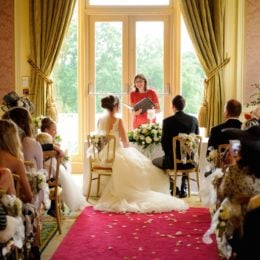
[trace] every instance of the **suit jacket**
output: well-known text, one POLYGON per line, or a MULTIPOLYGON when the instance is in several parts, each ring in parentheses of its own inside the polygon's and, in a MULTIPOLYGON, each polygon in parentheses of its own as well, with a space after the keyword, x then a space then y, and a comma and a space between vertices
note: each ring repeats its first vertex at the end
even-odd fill
MULTIPOLYGON (((219 144, 228 144, 230 138, 228 138, 222 133, 222 129, 229 128, 241 128, 242 123, 241 122, 240 120, 236 119, 228 119, 227 121, 214 127, 212 127, 210 133, 208 143, 208 149, 211 145, 214 149, 217 149, 219 144)), ((209 151, 209 149, 207 152, 208 155, 209 151)))
POLYGON ((165 154, 164 158, 163 159, 163 167, 164 169, 168 168, 172 169, 173 167, 173 150, 172 139, 180 133, 190 134, 191 133, 199 134, 199 131, 198 122, 196 118, 183 112, 184 111, 179 111, 174 114, 174 115, 164 119, 163 121, 162 136, 161 141, 163 150, 165 154))

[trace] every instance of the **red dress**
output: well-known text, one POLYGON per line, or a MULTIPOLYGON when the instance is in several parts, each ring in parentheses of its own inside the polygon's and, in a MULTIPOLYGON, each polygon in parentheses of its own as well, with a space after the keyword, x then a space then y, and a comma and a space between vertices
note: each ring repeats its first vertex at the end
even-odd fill
MULTIPOLYGON (((151 99, 154 104, 158 104, 159 102, 159 100, 157 95, 155 91, 151 89, 147 89, 147 91, 143 93, 134 91, 130 92, 130 102, 131 104, 135 104, 144 98, 148 97, 149 98, 151 99)), ((147 112, 144 113, 136 116, 134 116, 133 123, 133 127, 134 129, 138 127, 143 124, 149 123, 149 119, 147 117, 147 112)), ((155 119, 152 121, 155 122, 155 119)))

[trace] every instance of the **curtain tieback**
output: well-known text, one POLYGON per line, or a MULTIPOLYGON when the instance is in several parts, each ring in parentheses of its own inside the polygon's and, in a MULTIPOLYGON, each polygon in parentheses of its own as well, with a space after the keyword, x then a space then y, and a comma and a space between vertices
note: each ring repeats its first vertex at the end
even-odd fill
POLYGON ((230 56, 229 58, 225 58, 223 62, 219 65, 216 67, 211 71, 209 73, 206 77, 206 79, 204 79, 204 83, 207 84, 208 84, 209 80, 215 76, 230 60, 230 56))
POLYGON ((49 79, 47 75, 34 63, 32 59, 29 59, 27 60, 29 64, 30 64, 32 68, 41 78, 45 80, 48 85, 50 85, 54 82, 50 79, 49 79))

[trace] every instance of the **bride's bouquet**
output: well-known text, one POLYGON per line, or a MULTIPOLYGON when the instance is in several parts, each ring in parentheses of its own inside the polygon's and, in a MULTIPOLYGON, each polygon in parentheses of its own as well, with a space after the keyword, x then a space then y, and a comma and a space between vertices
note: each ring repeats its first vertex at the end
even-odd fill
POLYGON ((132 131, 128 132, 128 138, 130 142, 136 143, 144 148, 147 148, 149 145, 154 144, 159 144, 161 141, 162 131, 161 127, 158 123, 154 123, 152 124, 144 124, 140 126, 132 131))

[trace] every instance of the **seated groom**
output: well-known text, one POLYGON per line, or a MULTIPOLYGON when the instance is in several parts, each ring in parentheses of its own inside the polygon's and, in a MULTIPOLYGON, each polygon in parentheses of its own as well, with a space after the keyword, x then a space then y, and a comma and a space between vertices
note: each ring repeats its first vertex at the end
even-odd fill
MULTIPOLYGON (((173 169, 173 154, 172 139, 180 133, 190 134, 191 133, 199 134, 198 122, 196 118, 183 112, 185 105, 185 99, 180 95, 176 95, 172 100, 172 107, 174 115, 168 117, 163 120, 162 136, 161 140, 162 148, 164 152, 164 156, 160 158, 156 158, 153 160, 153 164, 158 167, 162 169, 173 169)), ((183 198, 187 196, 187 176, 183 174, 182 178, 181 189, 180 194, 177 188, 176 194, 179 193, 179 197, 183 198)), ((173 193, 173 182, 170 178, 170 183, 171 193, 173 193)))

